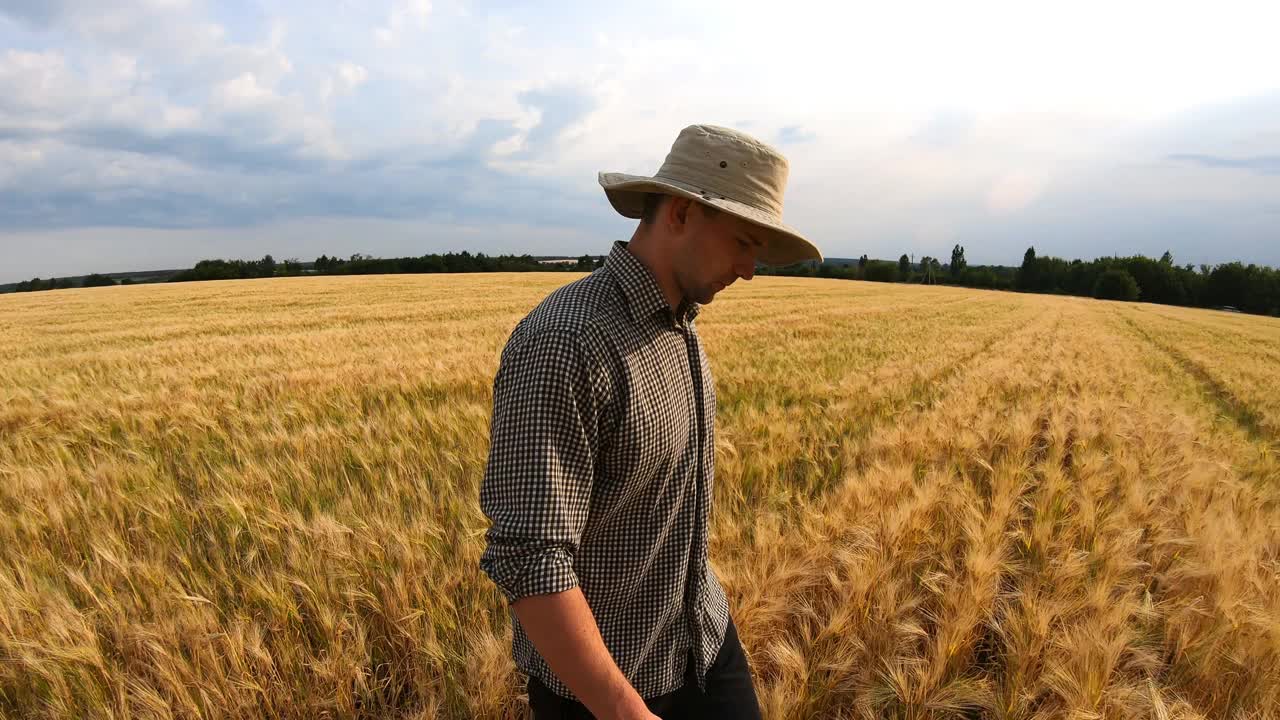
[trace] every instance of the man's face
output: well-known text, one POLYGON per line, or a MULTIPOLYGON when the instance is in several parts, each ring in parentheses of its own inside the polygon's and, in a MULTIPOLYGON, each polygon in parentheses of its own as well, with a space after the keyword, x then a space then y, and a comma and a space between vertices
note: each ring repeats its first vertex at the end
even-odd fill
POLYGON ((753 276, 758 252, 762 249, 765 235, 763 229, 722 210, 708 215, 700 203, 674 197, 673 202, 687 203, 691 206, 685 211, 685 226, 674 272, 686 298, 701 304, 710 303, 716 294, 740 278, 750 280, 753 276))

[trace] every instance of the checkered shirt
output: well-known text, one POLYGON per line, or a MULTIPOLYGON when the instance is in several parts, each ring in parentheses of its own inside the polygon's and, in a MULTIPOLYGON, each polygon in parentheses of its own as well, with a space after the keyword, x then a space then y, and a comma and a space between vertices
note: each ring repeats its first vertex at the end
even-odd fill
MULTIPOLYGON (((669 693, 682 685, 689 650, 693 650, 698 687, 705 689, 705 674, 723 642, 729 615, 726 597, 707 560, 707 522, 713 495, 715 388, 694 321, 700 306, 687 300, 673 313, 651 272, 620 242, 615 242, 603 267, 552 292, 515 327, 502 353, 494 382, 490 450, 480 490, 480 507, 491 522, 479 565, 509 601, 581 587, 615 663, 643 698, 669 693)), ((514 612, 509 611, 514 633, 512 652, 516 665, 563 697, 578 699, 550 668, 529 639, 514 612)))

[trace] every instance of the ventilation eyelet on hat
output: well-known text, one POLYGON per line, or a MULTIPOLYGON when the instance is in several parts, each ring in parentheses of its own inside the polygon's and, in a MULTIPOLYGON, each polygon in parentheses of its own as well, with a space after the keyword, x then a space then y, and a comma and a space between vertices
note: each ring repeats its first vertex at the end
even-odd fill
POLYGON ((727 168, 727 162, 723 160, 719 162, 719 166, 722 168, 727 168))

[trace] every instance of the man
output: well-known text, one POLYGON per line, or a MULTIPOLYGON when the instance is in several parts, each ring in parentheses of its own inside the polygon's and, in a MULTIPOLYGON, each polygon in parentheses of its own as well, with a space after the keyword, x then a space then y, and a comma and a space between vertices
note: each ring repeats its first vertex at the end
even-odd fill
POLYGON ((654 178, 603 173, 598 178, 611 204, 621 215, 641 220, 629 242, 615 242, 603 268, 552 292, 515 327, 504 349, 495 379, 490 452, 480 491, 480 506, 491 522, 480 564, 511 604, 514 662, 528 677, 529 702, 536 718, 760 717, 747 661, 729 614, 725 594, 707 561, 707 518, 713 497, 715 388, 693 320, 701 307, 738 278, 751 279, 757 262, 784 264, 822 256, 815 246, 780 221, 788 164, 778 152, 741 132, 697 124, 683 129, 654 178))

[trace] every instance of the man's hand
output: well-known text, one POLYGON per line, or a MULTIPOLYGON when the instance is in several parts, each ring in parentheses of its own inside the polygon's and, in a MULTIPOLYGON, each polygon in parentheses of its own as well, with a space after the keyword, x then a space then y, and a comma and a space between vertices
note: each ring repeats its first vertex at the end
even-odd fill
POLYGON ((604 643, 595 619, 580 589, 575 587, 559 593, 528 596, 515 601, 511 606, 527 635, 552 670, 596 717, 602 720, 661 720, 649 711, 643 700, 617 666, 604 643))

